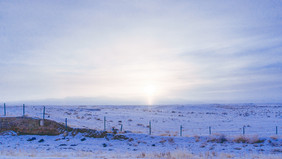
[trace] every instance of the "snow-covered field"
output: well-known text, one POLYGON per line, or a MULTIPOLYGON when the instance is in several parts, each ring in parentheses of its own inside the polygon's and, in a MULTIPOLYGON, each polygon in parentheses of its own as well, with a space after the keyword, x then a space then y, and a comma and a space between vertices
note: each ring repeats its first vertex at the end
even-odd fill
MULTIPOLYGON (((25 135, 17 136, 12 133, 8 133, 0 136, 0 158, 44 158, 138 158, 234 158, 251 158, 255 157, 264 158, 282 158, 282 105, 256 105, 252 104, 224 105, 211 104, 209 105, 190 105, 160 106, 46 106, 46 113, 45 118, 64 123, 66 117, 68 120, 68 126, 74 127, 104 130, 104 116, 106 119, 106 130, 111 132, 113 127, 120 130, 122 125, 122 133, 129 139, 121 140, 115 140, 110 137, 97 139, 84 137, 80 134, 73 136, 47 136, 25 135), (151 133, 153 134, 149 135, 149 122, 151 121, 151 133), (182 124, 182 136, 180 136, 180 127, 182 124), (243 127, 245 127, 245 135, 243 136, 243 127), (34 138, 31 142, 27 140, 34 138)), ((43 106, 32 106, 26 105, 25 112, 26 116, 42 118, 43 106)), ((7 116, 22 116, 22 106, 13 106, 7 105, 7 116)), ((0 115, 3 116, 3 105, 0 108, 0 115)))

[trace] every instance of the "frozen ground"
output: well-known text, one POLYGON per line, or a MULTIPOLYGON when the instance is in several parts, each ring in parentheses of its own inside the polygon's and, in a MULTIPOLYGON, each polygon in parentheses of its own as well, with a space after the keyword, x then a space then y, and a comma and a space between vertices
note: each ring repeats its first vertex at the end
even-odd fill
MULTIPOLYGON (((21 158, 32 158, 36 157, 55 158, 135 158, 228 158, 251 158, 255 157, 264 158, 282 158, 282 141, 281 137, 282 131, 282 105, 255 105, 251 104, 231 105, 215 105, 208 105, 144 106, 46 106, 46 118, 60 122, 64 122, 66 117, 68 120, 68 125, 72 127, 88 128, 102 130, 104 129, 104 117, 106 117, 106 130, 111 131, 113 127, 119 129, 123 126, 123 131, 130 132, 124 134, 129 138, 125 140, 113 140, 111 137, 99 139, 83 137, 82 134, 64 137, 62 136, 36 136, 34 135, 14 136, 10 134, 0 136, 0 154, 1 158, 11 158, 21 156, 21 158), (149 121, 151 121, 152 129, 152 135, 148 135, 149 131, 149 121), (244 141, 240 138, 243 132, 244 125, 245 127, 245 136, 244 141), (183 125, 182 137, 180 137, 180 125, 183 125), (212 135, 209 135, 209 128, 210 126, 212 135), (278 135, 276 135, 276 126, 278 130, 278 135), (33 136, 35 140, 29 141, 33 136)), ((26 105, 25 112, 27 116, 37 117, 42 118, 43 106, 30 106, 26 105)), ((7 116, 22 116, 22 106, 11 106, 7 105, 7 116)), ((3 117, 3 105, 0 112, 3 117)))

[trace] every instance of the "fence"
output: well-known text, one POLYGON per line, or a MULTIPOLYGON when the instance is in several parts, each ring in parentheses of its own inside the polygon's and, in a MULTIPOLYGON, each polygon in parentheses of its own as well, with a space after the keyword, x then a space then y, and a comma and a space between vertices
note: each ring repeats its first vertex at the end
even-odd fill
MULTIPOLYGON (((152 120, 147 121, 147 123, 140 124, 141 127, 135 128, 128 126, 129 124, 125 127, 125 122, 118 122, 118 124, 113 124, 111 118, 112 117, 103 116, 103 120, 100 121, 103 123, 103 128, 99 127, 96 129, 111 131, 114 129, 122 132, 126 132, 145 133, 151 135, 159 135, 163 134, 177 136, 182 136, 195 134, 202 135, 210 135, 214 133, 219 133, 231 135, 246 134, 258 134, 262 129, 269 133, 264 133, 262 134, 273 135, 279 135, 279 129, 282 128, 277 125, 273 125, 273 127, 269 127, 265 128, 252 126, 253 127, 243 125, 242 127, 234 126, 228 126, 228 128, 224 127, 212 126, 213 125, 201 127, 194 126, 192 127, 187 124, 183 123, 178 125, 174 125, 173 127, 169 127, 166 129, 171 131, 163 131, 166 133, 163 133, 159 130, 161 129, 157 123, 152 123, 152 120), (133 131, 137 129, 137 131, 133 131)), ((10 116, 27 116, 27 112, 28 110, 25 104, 21 106, 11 106, 11 111, 13 111, 10 116), (21 109, 22 113, 20 115, 18 109, 21 109)), ((36 106, 36 113, 28 113, 36 116, 33 117, 38 117, 44 119, 46 118, 46 106, 36 106)), ((57 121, 65 124, 65 127, 67 127, 69 122, 68 118, 60 115, 60 117, 55 119, 57 121), (64 122, 61 120, 64 119, 64 122)), ((9 115, 9 108, 4 102, 3 109, 3 116, 6 117, 9 115)), ((1 112, 0 115, 1 117, 1 112)))

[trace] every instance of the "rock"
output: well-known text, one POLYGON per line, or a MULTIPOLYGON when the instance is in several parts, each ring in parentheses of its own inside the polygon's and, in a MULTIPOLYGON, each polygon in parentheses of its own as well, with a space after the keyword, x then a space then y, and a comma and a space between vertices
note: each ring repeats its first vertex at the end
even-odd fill
POLYGON ((61 144, 58 146, 68 146, 65 144, 61 144))
POLYGON ((130 142, 135 140, 133 138, 129 138, 128 141, 130 142))
POLYGON ((132 131, 124 131, 124 133, 132 133, 132 131))
POLYGON ((34 137, 27 139, 27 141, 32 141, 37 139, 34 137))
POLYGON ((103 143, 103 147, 107 147, 107 144, 103 143))
POLYGON ((38 141, 39 143, 44 142, 44 139, 41 139, 38 141))
POLYGON ((120 141, 125 140, 129 139, 127 136, 123 135, 114 135, 113 139, 116 140, 122 140, 120 141))
POLYGON ((73 131, 71 133, 74 137, 76 134, 81 133, 86 137, 101 138, 102 138, 106 137, 107 133, 106 131, 97 131, 97 130, 82 128, 84 129, 77 128, 75 129, 73 129, 73 131))
POLYGON ((85 141, 86 139, 87 138, 82 138, 81 141, 85 141))

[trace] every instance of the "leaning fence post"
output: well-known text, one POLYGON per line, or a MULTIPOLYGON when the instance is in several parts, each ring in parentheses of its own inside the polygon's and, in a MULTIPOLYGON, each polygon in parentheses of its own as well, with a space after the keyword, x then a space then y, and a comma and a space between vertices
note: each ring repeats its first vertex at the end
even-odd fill
POLYGON ((4 102, 4 116, 6 116, 6 104, 4 102))
POLYGON ((23 104, 23 118, 25 115, 25 104, 23 104))
POLYGON ((151 121, 149 121, 149 135, 151 135, 151 121))
POLYGON ((209 133, 211 136, 211 126, 209 126, 209 133))
POLYGON ((104 116, 104 131, 106 131, 106 116, 104 116))
POLYGON ((120 132, 122 132, 123 128, 123 124, 121 124, 120 132))
POLYGON ((182 136, 182 128, 183 128, 181 124, 180 126, 180 136, 182 136))
POLYGON ((45 105, 43 108, 43 121, 45 118, 45 105))
POLYGON ((245 126, 243 126, 243 135, 245 135, 245 126))
POLYGON ((276 135, 278 135, 278 126, 276 126, 276 135))

